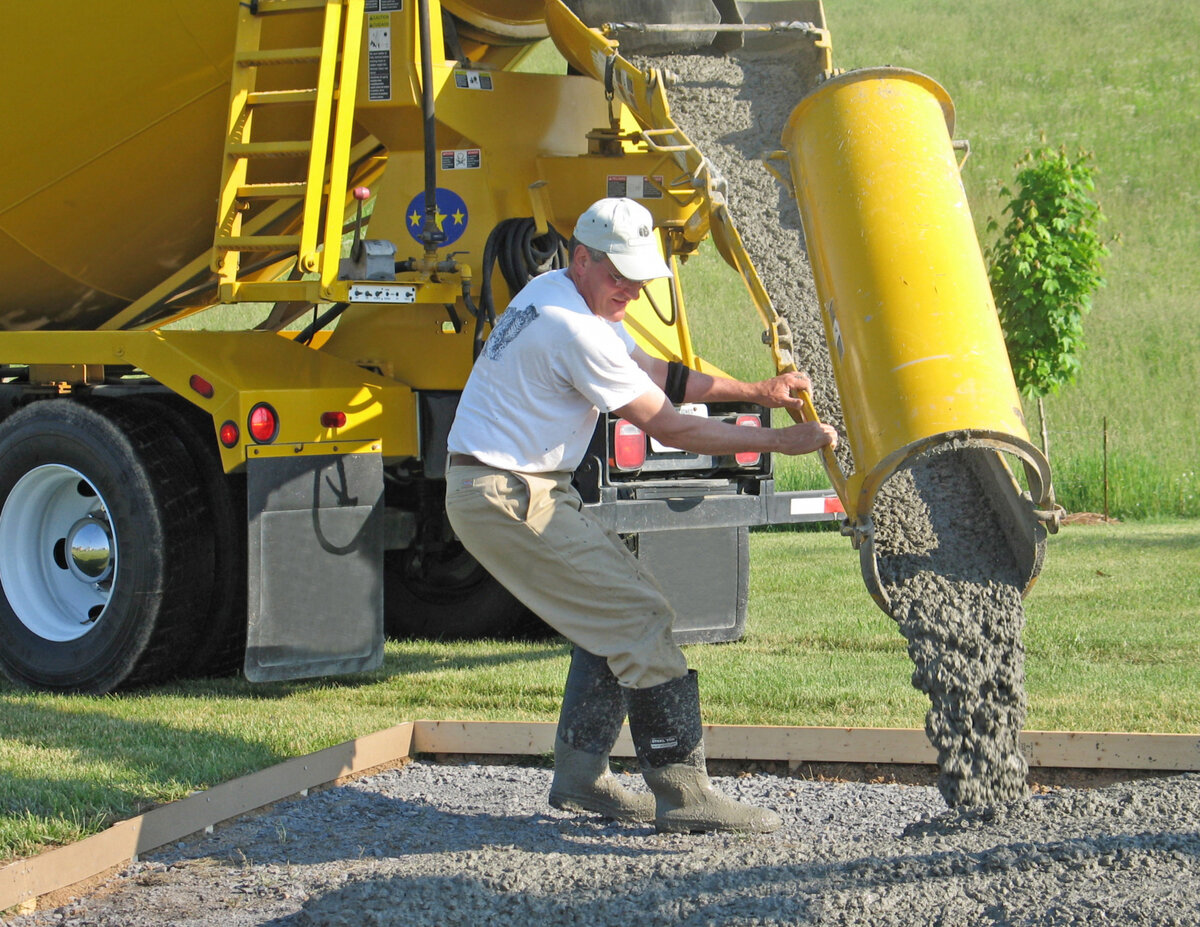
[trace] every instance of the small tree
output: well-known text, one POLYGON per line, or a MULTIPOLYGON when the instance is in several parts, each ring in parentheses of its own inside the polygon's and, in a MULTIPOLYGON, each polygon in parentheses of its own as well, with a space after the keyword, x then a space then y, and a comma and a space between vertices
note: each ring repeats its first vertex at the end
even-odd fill
MULTIPOLYGON (((1093 196, 1095 171, 1090 153, 1080 152, 1073 160, 1064 149, 1043 148, 1027 154, 1017 165, 1016 193, 1003 186, 1000 195, 1011 198, 1003 210, 1011 217, 988 256, 991 283, 1017 387, 1023 394, 1037 398, 1043 453, 1049 454, 1043 397, 1074 381, 1080 367, 1079 355, 1083 348, 1083 318, 1091 307, 1091 294, 1105 283, 1101 273, 1101 260, 1109 253, 1097 230, 1105 219, 1093 196)), ((1000 228, 996 220, 989 221, 989 232, 1000 228)))

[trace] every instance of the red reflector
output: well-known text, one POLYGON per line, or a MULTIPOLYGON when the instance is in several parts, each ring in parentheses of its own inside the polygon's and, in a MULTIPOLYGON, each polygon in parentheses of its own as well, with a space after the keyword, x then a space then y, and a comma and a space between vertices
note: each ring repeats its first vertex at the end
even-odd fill
POLYGON ((638 427, 625 419, 619 419, 614 426, 613 449, 613 463, 619 470, 633 470, 641 468, 646 458, 646 434, 638 427))
POLYGON ((212 398, 215 391, 213 385, 203 378, 198 375, 192 375, 189 380, 189 384, 192 389, 204 398, 212 398))
POLYGON ((248 418, 248 430, 252 438, 259 443, 268 443, 274 440, 278 433, 279 425, 277 414, 271 406, 265 403, 260 403, 252 408, 248 418))
POLYGON ((240 434, 237 425, 232 421, 226 421, 219 427, 219 439, 225 447, 231 448, 237 445, 240 434))
MULTIPOLYGON (((735 460, 738 465, 743 466, 748 466, 757 465, 761 458, 761 454, 757 452, 742 452, 735 454, 735 460)), ((759 416, 751 414, 742 414, 737 416, 735 423, 739 426, 761 428, 762 424, 759 416)))
POLYGON ((347 419, 346 414, 341 411, 328 411, 321 414, 320 421, 322 427, 329 429, 345 427, 347 419))
POLYGON ((831 495, 826 497, 824 501, 824 512, 827 514, 844 513, 844 508, 839 497, 835 495, 831 495))

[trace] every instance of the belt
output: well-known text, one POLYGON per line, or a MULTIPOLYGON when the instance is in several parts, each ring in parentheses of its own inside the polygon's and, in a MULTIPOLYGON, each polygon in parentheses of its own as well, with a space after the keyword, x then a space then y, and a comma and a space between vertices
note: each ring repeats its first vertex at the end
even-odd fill
POLYGON ((452 466, 475 467, 489 467, 490 465, 484 463, 472 455, 457 453, 449 454, 449 462, 452 466))

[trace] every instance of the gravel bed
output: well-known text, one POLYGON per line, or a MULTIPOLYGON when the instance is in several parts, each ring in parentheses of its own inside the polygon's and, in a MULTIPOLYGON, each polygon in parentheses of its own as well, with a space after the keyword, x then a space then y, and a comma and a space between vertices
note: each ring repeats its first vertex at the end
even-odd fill
MULTIPOLYGON (((726 925, 1103 924, 1200 925, 1200 776, 1190 775, 1123 783, 1098 789, 1053 789, 1023 801, 984 810, 948 811, 936 787, 808 781, 761 774, 713 779, 725 792, 779 811, 785 827, 770 835, 656 835, 650 826, 616 824, 552 810, 547 803, 550 770, 519 766, 450 766, 420 761, 296 799, 145 857, 79 899, 9 921, 10 927, 148 927, 418 924, 726 925)), ((629 775, 630 787, 643 788, 640 777, 629 775)))

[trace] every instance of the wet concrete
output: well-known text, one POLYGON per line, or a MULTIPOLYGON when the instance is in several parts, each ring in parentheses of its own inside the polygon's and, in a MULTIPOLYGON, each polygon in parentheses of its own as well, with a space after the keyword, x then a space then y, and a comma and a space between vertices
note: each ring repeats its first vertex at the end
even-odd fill
MULTIPOLYGON (((1022 584, 999 527, 972 473, 954 451, 920 460, 885 483, 874 507, 881 579, 914 664, 913 684, 931 699, 925 728, 939 755, 939 790, 949 806, 1010 802, 1025 795, 1027 767, 1016 742, 1025 717, 1022 584)), ((669 73, 668 95, 674 120, 724 178, 730 211, 773 304, 792 326, 797 365, 809 373, 818 414, 845 432, 811 268, 806 257, 798 207, 761 161, 761 153, 780 149, 783 126, 800 97, 801 78, 789 63, 696 54, 643 60, 669 73)), ((848 473, 854 463, 844 440, 838 460, 848 473)))
POLYGON ((950 806, 989 804, 1024 798, 1028 767, 1017 742, 1025 719, 1022 578, 973 473, 955 450, 922 459, 885 483, 876 508, 876 540, 880 579, 914 665, 912 684, 930 698, 925 730, 938 755, 938 789, 950 806))

